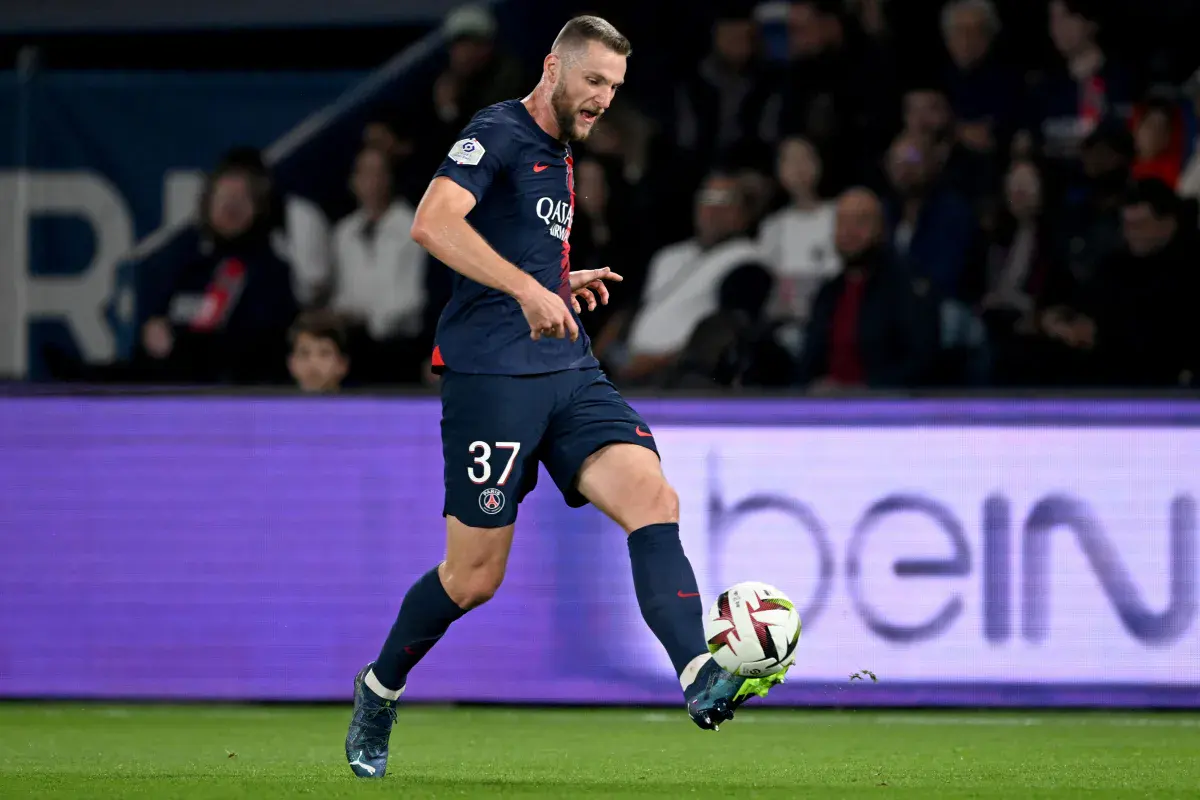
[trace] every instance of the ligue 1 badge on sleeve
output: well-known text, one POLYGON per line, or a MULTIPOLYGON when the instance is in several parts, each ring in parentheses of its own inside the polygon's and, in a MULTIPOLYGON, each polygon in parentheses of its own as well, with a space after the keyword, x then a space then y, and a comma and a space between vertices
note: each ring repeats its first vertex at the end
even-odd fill
POLYGON ((504 495, 500 490, 493 488, 489 488, 482 491, 479 500, 479 506, 483 512, 492 515, 499 513, 505 507, 505 499, 504 495))
POLYGON ((478 165, 486 150, 476 138, 462 139, 455 143, 447 156, 459 165, 478 165))

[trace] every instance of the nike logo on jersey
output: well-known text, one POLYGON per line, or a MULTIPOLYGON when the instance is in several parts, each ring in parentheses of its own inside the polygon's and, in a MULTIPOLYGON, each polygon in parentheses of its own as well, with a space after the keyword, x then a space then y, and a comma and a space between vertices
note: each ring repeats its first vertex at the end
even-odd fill
POLYGON ((652 437, 652 433, 647 431, 643 431, 640 426, 635 428, 635 433, 640 437, 652 437))
POLYGON ((549 165, 544 165, 539 162, 533 166, 533 170, 535 173, 539 173, 547 169, 549 165))

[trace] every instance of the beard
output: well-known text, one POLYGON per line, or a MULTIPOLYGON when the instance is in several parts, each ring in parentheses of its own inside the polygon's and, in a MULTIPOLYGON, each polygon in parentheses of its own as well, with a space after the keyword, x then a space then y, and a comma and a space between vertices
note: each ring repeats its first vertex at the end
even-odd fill
MULTIPOLYGON (((566 94, 565 81, 560 80, 551 94, 550 103, 560 133, 559 137, 563 142, 581 141, 586 139, 594 126, 586 128, 581 131, 577 123, 577 114, 584 109, 582 105, 577 106, 571 103, 566 94)), ((597 108, 594 112, 598 121, 600 113, 597 108)))

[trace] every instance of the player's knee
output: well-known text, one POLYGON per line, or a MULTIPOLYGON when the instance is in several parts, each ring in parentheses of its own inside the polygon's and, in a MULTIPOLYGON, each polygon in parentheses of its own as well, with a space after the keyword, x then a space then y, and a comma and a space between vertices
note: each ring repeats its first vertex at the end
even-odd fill
POLYGON ((664 523, 677 523, 679 519, 679 498, 672 486, 661 476, 655 476, 639 483, 639 489, 629 503, 621 521, 628 534, 648 525, 664 523))
POLYGON ((654 496, 653 511, 657 517, 662 517, 657 521, 677 523, 679 519, 679 498, 677 493, 665 479, 660 479, 658 488, 654 496))
POLYGON ((443 582, 445 590, 453 602, 461 608, 468 610, 479 607, 494 597, 503 580, 503 571, 487 567, 479 567, 472 569, 460 570, 447 573, 443 582))

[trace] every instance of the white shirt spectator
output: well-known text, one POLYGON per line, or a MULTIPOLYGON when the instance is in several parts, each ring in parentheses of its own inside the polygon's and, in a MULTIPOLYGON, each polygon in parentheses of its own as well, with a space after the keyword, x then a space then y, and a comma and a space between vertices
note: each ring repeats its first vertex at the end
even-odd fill
POLYGON ((746 237, 736 237, 704 251, 694 238, 666 247, 654 255, 648 268, 648 278, 642 306, 634 320, 628 342, 631 354, 665 355, 681 351, 697 324, 718 308, 720 282, 735 268, 749 262, 762 262, 762 257, 756 245, 746 237))
POLYGON ((405 202, 398 200, 392 203, 371 232, 365 212, 360 209, 338 222, 334 234, 334 293, 330 303, 334 310, 364 318, 371 337, 379 340, 394 334, 413 335, 419 332, 425 297, 423 274, 424 250, 412 240, 410 233, 415 211, 405 202))
POLYGON ((288 196, 285 200, 284 209, 285 217, 282 241, 275 242, 277 254, 292 265, 294 292, 301 303, 311 302, 319 289, 329 281, 331 264, 329 223, 323 211, 314 202, 298 196, 288 196))
POLYGON ((766 263, 774 272, 777 283, 767 310, 771 318, 787 318, 803 321, 808 319, 813 300, 822 283, 840 272, 841 264, 834 242, 835 209, 833 204, 823 203, 811 210, 785 208, 767 217, 760 226, 760 246, 766 263))

